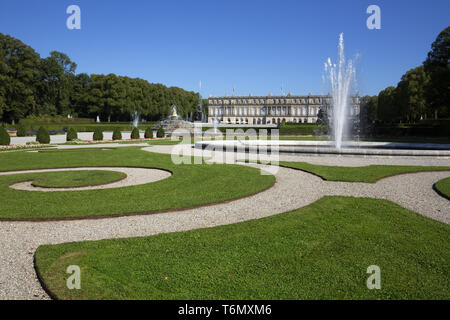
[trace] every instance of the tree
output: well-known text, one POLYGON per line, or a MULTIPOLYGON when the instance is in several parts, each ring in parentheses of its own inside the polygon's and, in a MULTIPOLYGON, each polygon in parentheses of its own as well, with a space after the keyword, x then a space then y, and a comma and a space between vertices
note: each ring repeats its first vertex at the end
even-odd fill
POLYGON ((402 77, 401 81, 398 83, 396 91, 396 99, 401 111, 401 119, 407 122, 414 122, 422 118, 426 118, 427 106, 425 95, 425 89, 429 81, 429 76, 425 73, 423 65, 414 69, 410 70, 404 75, 402 77))
MULTIPOLYGON (((40 80, 38 84, 40 92, 40 103, 43 105, 48 105, 56 114, 65 115, 72 113, 70 100, 72 88, 75 78, 76 63, 72 62, 66 54, 56 51, 52 51, 49 57, 40 60, 40 80)), ((49 108, 42 109, 47 113, 49 108)))
POLYGON ((78 137, 76 129, 72 127, 70 127, 67 131, 67 135, 66 140, 69 141, 73 141, 77 139, 78 139, 78 137))
POLYGON ((93 136, 93 140, 103 140, 103 133, 100 127, 95 127, 93 136))
POLYGON ((36 141, 40 142, 41 143, 46 144, 50 143, 50 136, 48 132, 41 126, 38 130, 36 137, 36 141))
POLYGON ((164 137, 165 135, 164 129, 161 127, 157 130, 157 137, 160 138, 164 137))
POLYGON ((147 139, 152 138, 153 138, 153 133, 151 128, 149 127, 147 127, 145 131, 144 137, 147 139))
POLYGON ((115 140, 120 140, 122 139, 122 135, 119 127, 115 127, 113 133, 112 139, 115 140))
MULTIPOLYGON (((7 35, 0 34, 0 120, 4 122, 13 122, 29 116, 65 116, 69 115, 94 118, 98 116, 109 121, 130 121, 130 115, 136 111, 148 120, 158 120, 162 117, 167 116, 171 105, 176 104, 182 116, 186 117, 195 110, 198 102, 198 93, 187 91, 177 87, 167 87, 159 83, 154 84, 142 79, 123 76, 118 76, 114 74, 102 75, 75 74, 77 66, 64 52, 52 51, 48 57, 41 59, 34 49, 24 44, 19 40, 7 35)), ((208 107, 206 98, 203 102, 203 108, 208 107)))
POLYGON ((26 135, 26 130, 24 126, 23 125, 19 125, 17 129, 16 135, 19 137, 25 137, 26 135))
POLYGON ((10 143, 10 137, 7 131, 1 125, 0 128, 0 145, 9 145, 10 143))
POLYGON ((138 139, 140 138, 140 134, 139 129, 135 127, 135 129, 134 127, 131 133, 131 139, 138 139))
POLYGON ((426 94, 429 107, 436 119, 438 116, 445 117, 450 117, 450 26, 441 32, 433 43, 431 51, 429 52, 426 60, 424 63, 424 71, 428 74, 430 79, 426 88, 426 94))
POLYGON ((26 45, 19 40, 7 35, 0 33, 0 120, 7 122, 14 122, 26 116, 34 111, 36 107, 35 88, 36 83, 39 73, 38 68, 40 57, 32 48, 26 45))
POLYGON ((396 102, 396 87, 391 86, 379 92, 378 99, 378 103, 377 118, 383 122, 387 123, 392 122, 399 121, 401 117, 401 113, 396 102))

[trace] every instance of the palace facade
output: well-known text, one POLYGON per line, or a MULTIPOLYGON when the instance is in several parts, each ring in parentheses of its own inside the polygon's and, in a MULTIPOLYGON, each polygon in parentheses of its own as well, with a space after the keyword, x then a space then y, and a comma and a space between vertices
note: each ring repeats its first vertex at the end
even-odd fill
MULTIPOLYGON (((294 123, 315 123, 320 108, 326 108, 329 117, 331 114, 331 105, 332 99, 331 95, 324 96, 320 95, 294 96, 290 94, 283 96, 273 96, 270 94, 267 96, 232 96, 216 97, 210 96, 208 100, 208 122, 212 123, 216 122, 226 124, 247 124, 251 125, 266 124, 277 124, 283 121, 294 123)), ((359 94, 351 97, 351 105, 348 116, 351 118, 358 116, 360 111, 359 104, 359 94)))

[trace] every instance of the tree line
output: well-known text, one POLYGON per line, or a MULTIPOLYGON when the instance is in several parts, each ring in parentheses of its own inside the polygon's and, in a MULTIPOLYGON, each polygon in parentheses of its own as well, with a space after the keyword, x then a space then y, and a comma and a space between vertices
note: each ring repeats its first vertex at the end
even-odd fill
POLYGON ((450 118, 450 27, 446 27, 437 37, 433 43, 426 59, 422 65, 406 72, 402 77, 396 87, 392 86, 388 87, 383 90, 376 96, 365 96, 361 98, 361 117, 363 122, 370 123, 415 123, 421 120, 432 119, 441 119, 450 118))
MULTIPOLYGON (((62 52, 52 51, 47 58, 43 58, 31 47, 11 36, 0 33, 0 122, 14 123, 23 118, 29 117, 52 116, 68 116, 86 118, 95 118, 99 116, 102 121, 129 121, 133 112, 138 112, 140 116, 148 120, 157 120, 169 114, 171 104, 176 104, 180 114, 187 119, 195 110, 199 99, 197 93, 176 87, 167 87, 161 84, 152 84, 145 80, 112 74, 96 74, 76 73, 77 64, 62 52)), ((206 110, 207 99, 203 99, 203 106, 206 110)))

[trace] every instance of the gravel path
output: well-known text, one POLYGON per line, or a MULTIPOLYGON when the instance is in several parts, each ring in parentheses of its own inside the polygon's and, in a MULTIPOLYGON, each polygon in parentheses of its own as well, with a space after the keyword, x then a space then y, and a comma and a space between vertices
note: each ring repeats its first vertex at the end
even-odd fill
MULTIPOLYGON (((401 175, 383 179, 375 184, 332 182, 324 181, 318 177, 301 171, 285 168, 278 168, 276 175, 276 184, 271 188, 253 196, 227 203, 174 212, 149 215, 108 218, 104 219, 46 222, 0 222, 0 299, 48 299, 36 278, 33 266, 33 255, 38 245, 88 240, 142 236, 216 226, 265 217, 306 206, 326 195, 340 195, 388 199, 421 214, 446 223, 450 223, 449 202, 436 194, 431 188, 436 181, 450 176, 450 172, 432 172, 401 175)), ((171 150, 165 146, 151 146, 143 149, 149 151, 166 152, 171 150)), ((251 165, 266 170, 267 166, 251 165)), ((425 160, 418 161, 426 166, 425 160)), ((356 164, 358 159, 351 160, 356 164)))
POLYGON ((144 168, 111 167, 82 167, 80 168, 44 169, 20 171, 0 172, 0 175, 46 172, 74 171, 95 170, 103 170, 123 172, 127 175, 124 179, 111 183, 95 186, 78 187, 68 188, 46 188, 33 186, 31 181, 22 182, 10 185, 10 188, 19 190, 51 192, 54 191, 77 191, 86 190, 103 189, 124 187, 145 184, 161 180, 169 177, 173 174, 164 170, 144 168))

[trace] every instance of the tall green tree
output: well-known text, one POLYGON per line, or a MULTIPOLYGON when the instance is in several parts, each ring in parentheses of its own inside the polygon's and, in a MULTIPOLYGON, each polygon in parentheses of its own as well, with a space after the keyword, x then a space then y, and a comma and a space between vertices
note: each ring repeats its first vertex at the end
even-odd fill
POLYGON ((0 34, 0 117, 2 121, 9 122, 14 122, 22 118, 36 110, 36 83, 39 73, 39 64, 40 58, 39 54, 34 51, 34 49, 26 45, 19 40, 8 35, 0 34))
POLYGON ((401 120, 401 111, 398 106, 396 99, 396 87, 390 86, 380 92, 378 96, 378 101, 377 118, 381 121, 386 123, 395 122, 401 120))
POLYGON ((429 107, 434 114, 435 118, 439 117, 450 117, 450 25, 441 32, 431 46, 432 48, 427 57, 424 63, 424 70, 429 76, 430 80, 427 86, 426 91, 427 99, 429 107))
POLYGON ((39 83, 40 91, 41 104, 49 107, 43 108, 44 113, 48 113, 50 107, 56 114, 65 115, 75 112, 71 107, 71 99, 72 87, 75 81, 75 71, 77 66, 66 54, 56 51, 52 51, 49 57, 40 60, 40 74, 41 78, 39 83))
POLYGON ((408 122, 415 122, 426 117, 427 109, 427 104, 425 95, 425 91, 429 81, 429 76, 425 73, 423 65, 414 69, 410 70, 404 75, 402 77, 401 81, 398 83, 396 91, 396 100, 401 112, 401 120, 408 122))

